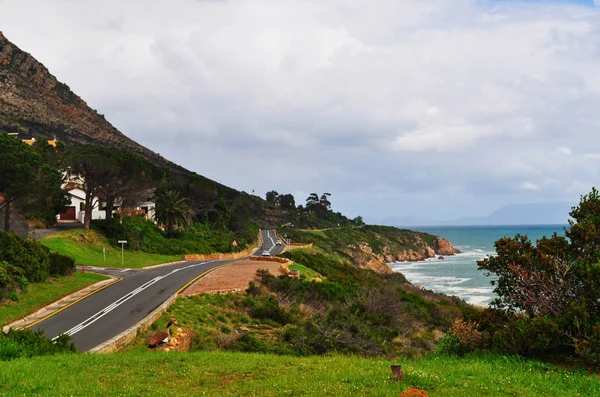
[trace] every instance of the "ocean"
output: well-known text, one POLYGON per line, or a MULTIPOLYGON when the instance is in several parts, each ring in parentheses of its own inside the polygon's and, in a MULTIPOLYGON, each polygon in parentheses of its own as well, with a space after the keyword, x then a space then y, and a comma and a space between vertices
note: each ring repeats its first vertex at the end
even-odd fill
POLYGON ((549 237, 555 232, 560 235, 564 235, 564 225, 512 225, 510 226, 451 226, 429 227, 414 227, 410 229, 437 235, 450 241, 454 247, 458 248, 463 253, 452 256, 446 256, 444 260, 435 258, 420 262, 399 262, 391 263, 390 267, 397 272, 401 272, 411 283, 434 291, 457 296, 472 304, 487 306, 495 296, 490 282, 491 278, 485 276, 484 272, 477 270, 476 261, 495 254, 494 242, 505 236, 513 237, 517 234, 527 235, 534 243, 543 236, 549 237))

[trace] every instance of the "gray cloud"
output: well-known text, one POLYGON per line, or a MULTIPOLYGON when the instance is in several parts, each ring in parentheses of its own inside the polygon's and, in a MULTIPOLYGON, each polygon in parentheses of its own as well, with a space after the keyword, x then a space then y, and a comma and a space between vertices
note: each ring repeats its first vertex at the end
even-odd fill
POLYGON ((382 0, 375 5, 365 0, 292 2, 276 0, 244 1, 136 1, 74 2, 29 0, 27 9, 19 0, 3 0, 0 23, 7 37, 33 55, 127 135, 167 157, 199 173, 242 190, 263 194, 270 189, 296 194, 299 203, 312 191, 333 193, 334 209, 350 214, 380 217, 412 215, 429 218, 450 219, 465 215, 482 215, 511 202, 575 201, 597 182, 600 162, 600 74, 596 71, 600 60, 600 13, 596 8, 564 3, 530 3, 465 0, 382 0))

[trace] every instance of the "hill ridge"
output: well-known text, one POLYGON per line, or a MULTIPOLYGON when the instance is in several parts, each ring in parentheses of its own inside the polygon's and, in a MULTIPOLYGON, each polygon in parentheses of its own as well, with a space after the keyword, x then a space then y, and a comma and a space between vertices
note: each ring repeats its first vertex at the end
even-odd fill
POLYGON ((65 84, 61 82, 40 62, 7 39, 0 30, 0 131, 18 133, 21 137, 42 136, 48 139, 56 138, 68 144, 79 143, 89 143, 114 146, 122 149, 136 152, 161 165, 175 165, 158 154, 132 140, 116 128, 65 84))

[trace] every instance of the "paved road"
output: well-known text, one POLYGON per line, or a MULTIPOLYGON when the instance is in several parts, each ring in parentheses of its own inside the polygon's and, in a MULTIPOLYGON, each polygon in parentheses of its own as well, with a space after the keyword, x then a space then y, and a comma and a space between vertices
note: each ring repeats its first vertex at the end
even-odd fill
MULTIPOLYGON (((94 294, 35 325, 31 329, 42 329, 47 337, 54 338, 63 333, 70 334, 76 347, 82 351, 87 351, 108 340, 140 321, 190 281, 199 275, 213 268, 231 262, 228 260, 215 261, 191 262, 145 270, 105 268, 95 268, 94 272, 116 275, 124 279, 94 294)), ((264 243, 258 253, 268 251, 275 256, 283 249, 283 245, 276 245, 277 239, 273 231, 262 231, 264 243)))
POLYGON ((270 255, 278 255, 283 250, 284 246, 283 244, 277 244, 277 241, 280 241, 273 230, 263 230, 262 233, 263 240, 263 244, 261 248, 257 253, 257 255, 261 255, 267 251, 270 255))

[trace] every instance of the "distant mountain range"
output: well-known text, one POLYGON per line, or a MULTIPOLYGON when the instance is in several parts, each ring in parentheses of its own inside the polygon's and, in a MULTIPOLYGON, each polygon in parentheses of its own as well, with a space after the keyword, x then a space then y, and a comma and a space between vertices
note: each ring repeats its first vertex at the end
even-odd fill
POLYGON ((570 218, 568 215, 571 209, 577 203, 566 203, 543 203, 513 204, 505 206, 484 217, 463 217, 455 220, 447 221, 443 221, 414 217, 390 217, 383 219, 367 219, 370 223, 383 224, 393 226, 407 227, 422 226, 453 226, 482 225, 527 225, 550 224, 566 224, 570 218))

